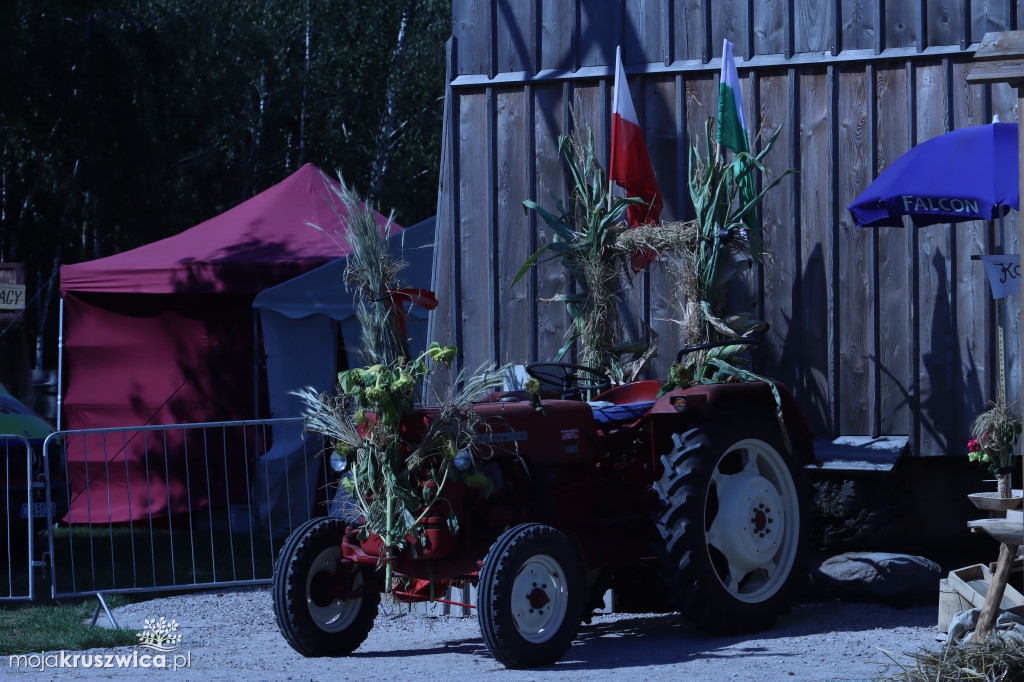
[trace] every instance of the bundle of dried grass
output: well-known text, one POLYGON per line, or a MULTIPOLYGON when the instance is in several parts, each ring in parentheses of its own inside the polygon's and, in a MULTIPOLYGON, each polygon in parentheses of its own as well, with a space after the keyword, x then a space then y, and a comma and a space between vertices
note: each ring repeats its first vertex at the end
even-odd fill
POLYGON ((402 439, 401 420, 412 413, 425 377, 438 366, 450 366, 458 349, 433 343, 418 357, 411 360, 400 322, 401 311, 392 298, 399 287, 398 276, 405 264, 390 257, 387 241, 391 220, 381 228, 372 211, 339 179, 339 186, 333 188, 338 215, 347 215, 349 230, 344 237, 350 248, 344 283, 355 290, 356 309, 362 332, 362 351, 369 365, 339 372, 337 393, 320 393, 308 387, 295 393, 306 403, 305 430, 325 435, 337 452, 348 458, 352 474, 342 481, 364 523, 362 533, 372 532, 384 540, 381 559, 386 569, 385 585, 391 586, 392 559, 408 544, 407 537, 423 536, 421 522, 428 514, 444 516, 437 506, 446 508, 451 529, 458 528, 451 505, 442 504, 448 482, 457 477, 469 485, 489 486, 490 482, 480 471, 472 447, 485 426, 470 406, 473 400, 501 385, 506 368, 484 367, 474 377, 459 376, 455 387, 439 399, 424 436, 415 444, 402 439), (469 454, 471 462, 457 470, 452 462, 461 451, 469 454), (437 485, 422 486, 426 478, 437 485))
POLYGON ((393 300, 393 293, 400 288, 397 277, 406 264, 393 259, 388 248, 387 238, 393 225, 393 211, 384 226, 378 224, 372 207, 362 201, 339 174, 338 184, 324 183, 331 189, 334 211, 348 227, 346 234, 337 236, 348 244, 351 250, 346 260, 344 283, 350 290, 354 290, 357 316, 361 330, 361 351, 366 362, 390 364, 400 357, 409 357, 408 345, 400 324, 400 312, 393 300))
POLYGON ((650 224, 622 230, 615 236, 614 247, 619 261, 624 262, 631 254, 648 249, 660 253, 676 254, 695 251, 700 237, 699 227, 696 221, 673 221, 659 224, 650 224))
POLYGON ((937 682, 970 681, 1007 682, 1024 680, 1024 644, 1017 638, 1003 638, 992 634, 981 646, 947 646, 937 651, 926 649, 903 655, 912 659, 914 663, 906 664, 888 652, 884 652, 900 670, 898 674, 881 679, 888 680, 914 682, 937 682))

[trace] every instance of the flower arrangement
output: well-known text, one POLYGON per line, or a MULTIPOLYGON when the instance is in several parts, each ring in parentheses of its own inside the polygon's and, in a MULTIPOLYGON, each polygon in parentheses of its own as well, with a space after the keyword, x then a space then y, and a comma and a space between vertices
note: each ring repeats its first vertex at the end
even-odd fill
POLYGON ((338 454, 346 458, 352 472, 341 481, 361 519, 359 533, 364 540, 371 532, 383 540, 381 560, 385 569, 385 585, 392 586, 392 561, 398 553, 412 546, 411 539, 424 539, 423 521, 428 515, 446 517, 452 534, 458 531, 457 518, 445 498, 448 482, 460 481, 489 495, 494 483, 481 471, 475 446, 479 433, 489 428, 470 406, 473 400, 501 385, 504 369, 491 365, 482 367, 474 377, 458 376, 455 387, 442 396, 431 396, 430 421, 414 443, 404 437, 403 420, 423 398, 423 380, 439 367, 450 367, 457 354, 457 348, 434 342, 410 361, 400 305, 395 296, 407 291, 397 279, 405 264, 392 259, 386 243, 391 221, 383 227, 377 224, 371 211, 341 180, 333 189, 337 205, 347 210, 338 214, 349 227, 346 235, 330 235, 347 242, 350 248, 344 283, 355 291, 362 354, 368 365, 339 372, 336 392, 320 393, 309 387, 293 392, 305 402, 305 431, 324 435, 338 454))
POLYGON ((990 409, 978 415, 972 429, 972 438, 967 442, 968 457, 970 461, 977 462, 987 467, 990 473, 998 478, 1000 497, 1010 497, 1012 468, 1010 460, 1017 440, 1022 431, 1022 420, 1012 412, 1004 399, 991 404, 990 409))

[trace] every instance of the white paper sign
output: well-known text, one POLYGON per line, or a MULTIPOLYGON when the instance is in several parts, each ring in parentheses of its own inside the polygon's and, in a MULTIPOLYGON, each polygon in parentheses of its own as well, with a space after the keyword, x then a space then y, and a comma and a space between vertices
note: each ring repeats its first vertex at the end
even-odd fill
POLYGON ((980 256, 985 266, 992 290, 994 299, 999 299, 1009 295, 1018 293, 1020 289, 1021 271, 1019 254, 1008 254, 1004 255, 984 255, 980 256))

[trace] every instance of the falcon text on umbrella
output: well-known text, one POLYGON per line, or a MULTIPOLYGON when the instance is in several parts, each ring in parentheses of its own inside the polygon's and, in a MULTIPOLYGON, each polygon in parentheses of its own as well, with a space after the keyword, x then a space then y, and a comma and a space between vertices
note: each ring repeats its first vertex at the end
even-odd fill
POLYGON ((929 197, 917 197, 910 195, 902 195, 901 198, 903 203, 904 211, 909 212, 973 213, 979 212, 979 202, 975 200, 955 198, 942 198, 936 199, 929 197))

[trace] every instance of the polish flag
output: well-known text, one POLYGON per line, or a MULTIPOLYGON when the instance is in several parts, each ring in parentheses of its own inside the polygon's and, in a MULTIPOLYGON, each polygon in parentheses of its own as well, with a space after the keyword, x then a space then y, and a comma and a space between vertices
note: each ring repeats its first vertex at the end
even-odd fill
POLYGON ((633 227, 645 224, 658 222, 663 203, 648 152, 630 95, 621 59, 621 48, 617 46, 613 102, 611 149, 609 177, 624 189, 627 196, 640 198, 646 203, 629 206, 627 210, 628 224, 633 227))

